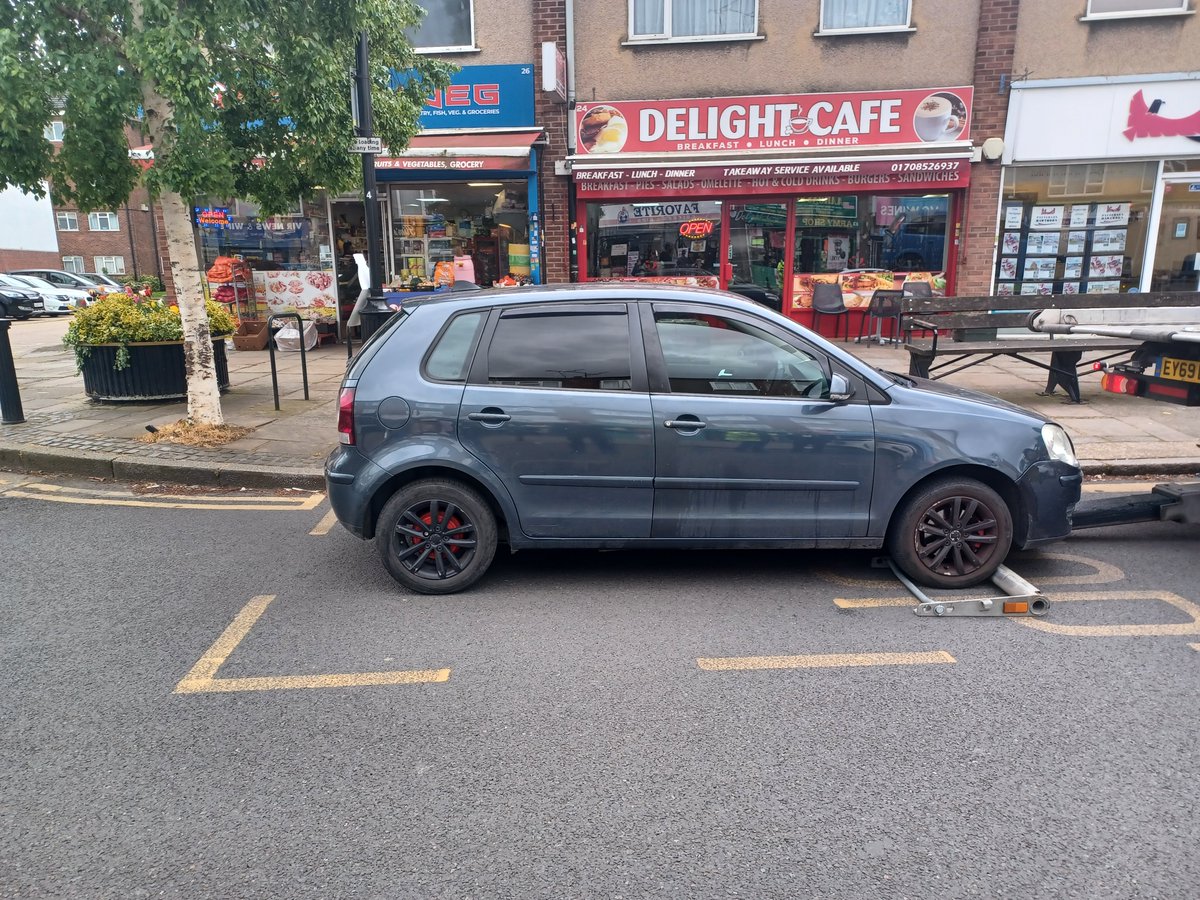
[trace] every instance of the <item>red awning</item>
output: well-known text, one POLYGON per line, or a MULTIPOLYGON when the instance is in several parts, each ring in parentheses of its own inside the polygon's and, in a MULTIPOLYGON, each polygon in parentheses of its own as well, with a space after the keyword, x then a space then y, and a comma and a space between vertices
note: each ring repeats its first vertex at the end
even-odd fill
POLYGON ((543 133, 539 130, 514 132, 486 132, 443 134, 426 132, 413 137, 405 150, 398 153, 385 152, 376 159, 376 168, 384 170, 404 170, 465 171, 495 169, 502 170, 527 170, 531 167, 530 158, 532 145, 543 133))

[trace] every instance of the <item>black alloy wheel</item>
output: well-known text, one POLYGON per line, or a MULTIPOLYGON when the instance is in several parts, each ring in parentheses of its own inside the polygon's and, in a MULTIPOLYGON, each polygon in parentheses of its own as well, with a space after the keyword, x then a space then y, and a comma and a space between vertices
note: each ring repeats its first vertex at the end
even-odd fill
POLYGON ((989 579, 1006 558, 1011 547, 1013 531, 1011 513, 1001 497, 987 485, 973 480, 958 478, 935 481, 908 499, 893 518, 888 540, 888 549, 896 563, 913 581, 930 586, 950 589, 970 587, 989 579))
POLYGON ((456 482, 430 479, 407 485, 391 498, 381 512, 376 539, 385 567, 396 581, 413 591, 430 594, 448 594, 463 590, 479 579, 490 565, 497 545, 497 531, 494 516, 486 503, 476 492, 456 482))

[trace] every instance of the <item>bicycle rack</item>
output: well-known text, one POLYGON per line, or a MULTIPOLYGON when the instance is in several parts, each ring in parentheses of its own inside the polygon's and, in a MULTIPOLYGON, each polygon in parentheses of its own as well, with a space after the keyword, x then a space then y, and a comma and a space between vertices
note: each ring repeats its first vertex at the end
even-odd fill
POLYGON ((268 346, 269 351, 274 403, 274 408, 280 411, 278 381, 275 354, 276 350, 275 343, 274 322, 278 319, 295 319, 297 324, 304 393, 304 400, 309 400, 309 386, 307 374, 306 355, 304 336, 304 321, 298 313, 277 313, 269 316, 267 320, 268 346))
POLYGON ((1039 589, 1002 564, 992 576, 992 583, 1002 592, 1001 596, 986 598, 976 598, 957 600, 936 600, 928 596, 901 572, 890 558, 873 563, 878 566, 886 565, 898 579, 918 601, 918 606, 912 610, 916 615, 924 617, 971 617, 1044 616, 1048 611, 1049 602, 1039 589))

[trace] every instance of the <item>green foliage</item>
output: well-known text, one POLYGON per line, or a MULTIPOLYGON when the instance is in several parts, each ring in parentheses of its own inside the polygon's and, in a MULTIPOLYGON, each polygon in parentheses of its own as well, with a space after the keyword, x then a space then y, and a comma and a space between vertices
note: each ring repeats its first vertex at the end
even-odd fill
POLYGON ((444 86, 453 67, 414 53, 404 37, 404 28, 418 21, 420 10, 409 0, 17 0, 0 0, 0 182, 40 195, 44 179, 53 179, 57 197, 87 210, 113 208, 125 200, 143 172, 127 155, 126 124, 141 133, 139 143, 154 142, 155 162, 145 175, 152 192, 170 191, 190 200, 201 195, 253 198, 267 215, 280 212, 319 187, 341 192, 360 182, 359 158, 345 151, 353 135, 349 98, 358 31, 369 34, 375 131, 392 150, 401 149, 416 130, 421 105, 432 88, 444 86), (59 115, 66 127, 58 154, 42 136, 43 128, 59 115), (389 88, 390 70, 415 70, 419 76, 397 92, 389 88))
POLYGON ((161 293, 165 290, 162 281, 157 275, 151 275, 147 274, 137 278, 129 277, 119 279, 122 284, 132 293, 139 293, 148 288, 154 293, 161 293))
MULTIPOLYGON (((77 366, 81 366, 92 346, 104 344, 120 344, 115 366, 118 370, 128 367, 128 343, 180 341, 183 335, 179 308, 161 301, 122 294, 107 294, 76 313, 63 339, 64 346, 74 348, 77 366)), ((209 330, 212 335, 229 335, 236 329, 235 321, 224 306, 211 300, 206 302, 209 330)))

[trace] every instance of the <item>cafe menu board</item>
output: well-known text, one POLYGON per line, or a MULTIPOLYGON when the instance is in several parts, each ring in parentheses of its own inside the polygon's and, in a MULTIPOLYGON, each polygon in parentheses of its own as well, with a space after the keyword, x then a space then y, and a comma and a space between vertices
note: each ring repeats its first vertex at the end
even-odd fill
POLYGON ((1004 205, 996 275, 996 292, 1000 295, 1032 295, 1119 292, 1126 264, 1127 228, 1130 218, 1130 203, 1032 204, 1010 201, 1004 205))

